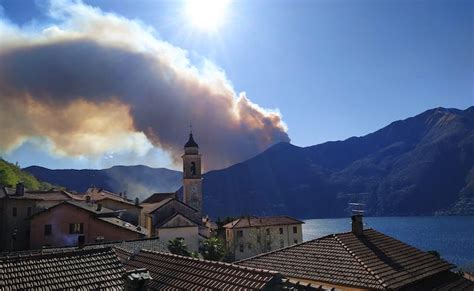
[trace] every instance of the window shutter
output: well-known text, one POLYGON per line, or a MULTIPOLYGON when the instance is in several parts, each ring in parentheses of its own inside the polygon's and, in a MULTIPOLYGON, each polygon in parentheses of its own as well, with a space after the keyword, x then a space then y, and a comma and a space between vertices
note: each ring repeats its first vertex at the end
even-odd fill
POLYGON ((83 223, 80 223, 80 233, 83 234, 84 233, 83 228, 83 223))

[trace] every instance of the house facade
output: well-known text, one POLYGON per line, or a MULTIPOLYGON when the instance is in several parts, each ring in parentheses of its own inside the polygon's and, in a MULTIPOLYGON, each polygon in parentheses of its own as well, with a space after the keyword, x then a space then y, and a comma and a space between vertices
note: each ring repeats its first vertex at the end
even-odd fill
POLYGON ((141 227, 140 228, 118 218, 116 212, 103 207, 99 204, 73 201, 66 201, 34 215, 31 217, 30 230, 31 237, 30 242, 30 249, 36 249, 47 247, 74 246, 99 242, 115 241, 120 240, 130 240, 142 238, 146 236, 147 231, 141 227))
POLYGON ((35 191, 30 191, 26 190, 23 184, 19 183, 16 188, 0 187, 0 251, 23 250, 29 248, 30 234, 30 222, 29 218, 33 215, 46 209, 54 206, 67 200, 72 200, 79 199, 74 195, 66 191, 61 190, 35 191))
POLYGON ((263 253, 301 243, 303 239, 302 232, 302 226, 303 222, 293 218, 285 216, 275 216, 273 217, 247 217, 237 219, 225 225, 226 235, 226 244, 233 254, 236 260, 240 260, 263 253))
POLYGON ((151 237, 158 237, 165 242, 177 238, 183 238, 191 251, 197 251, 199 244, 199 228, 200 228, 198 211, 181 201, 175 198, 168 198, 156 203, 146 204, 142 204, 144 215, 144 222, 143 227, 149 231, 148 236, 151 237))

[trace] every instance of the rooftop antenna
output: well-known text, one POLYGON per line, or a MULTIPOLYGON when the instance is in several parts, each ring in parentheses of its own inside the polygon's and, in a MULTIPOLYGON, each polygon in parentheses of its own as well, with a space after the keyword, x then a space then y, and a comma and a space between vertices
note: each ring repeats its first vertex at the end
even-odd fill
POLYGON ((192 124, 191 122, 189 126, 190 128, 190 134, 192 134, 192 124))
POLYGON ((349 203, 349 208, 351 209, 352 233, 356 235, 356 236, 360 236, 364 234, 364 225, 363 221, 364 209, 365 204, 361 203, 349 203))
POLYGON ((365 210, 364 211, 365 204, 363 203, 359 203, 352 202, 348 203, 350 211, 351 211, 351 216, 360 215, 364 216, 365 210))

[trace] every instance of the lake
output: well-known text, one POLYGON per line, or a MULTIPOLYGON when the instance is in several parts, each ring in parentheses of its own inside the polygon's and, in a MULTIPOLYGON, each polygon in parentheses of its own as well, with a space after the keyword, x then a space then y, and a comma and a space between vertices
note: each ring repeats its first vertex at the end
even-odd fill
MULTIPOLYGON (((467 266, 472 270, 474 267, 474 216, 435 216, 431 217, 364 217, 364 228, 372 228, 383 233, 423 250, 435 250, 439 252, 442 258, 460 267, 467 266)), ((337 219, 314 219, 304 220, 303 231, 303 239, 305 241, 335 233, 346 232, 351 231, 351 218, 339 218, 337 219)))

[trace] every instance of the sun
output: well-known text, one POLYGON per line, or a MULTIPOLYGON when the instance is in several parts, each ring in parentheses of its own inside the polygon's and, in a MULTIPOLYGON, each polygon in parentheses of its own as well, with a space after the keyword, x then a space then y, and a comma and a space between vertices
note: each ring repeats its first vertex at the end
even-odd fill
POLYGON ((185 10, 186 16, 192 25, 197 28, 202 30, 209 31, 216 31, 223 23, 226 17, 228 7, 230 0, 187 0, 185 10))

